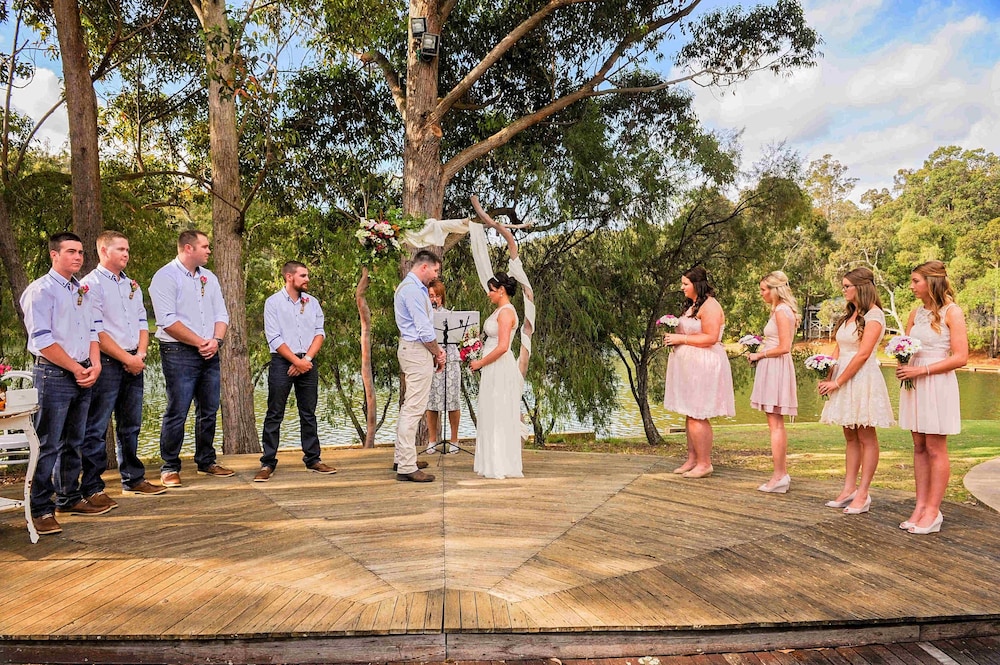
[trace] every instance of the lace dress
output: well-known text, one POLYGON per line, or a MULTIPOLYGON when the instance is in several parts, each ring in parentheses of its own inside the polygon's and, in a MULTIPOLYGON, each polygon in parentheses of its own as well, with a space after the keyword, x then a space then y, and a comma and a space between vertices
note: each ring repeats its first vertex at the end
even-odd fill
MULTIPOLYGON (((958 381, 954 370, 943 373, 938 373, 913 379, 914 389, 900 391, 899 422, 901 428, 924 434, 952 435, 960 433, 961 423, 958 381)), ((931 313, 921 305, 917 311, 909 335, 920 340, 922 347, 910 360, 911 365, 921 367, 935 363, 949 356, 951 352, 951 335, 945 319, 947 310, 955 304, 949 304, 940 310, 940 333, 935 332, 931 324, 931 313)))
MULTIPOLYGON (((523 390, 523 379, 508 341, 506 352, 494 362, 482 367, 477 410, 477 430, 474 471, 483 477, 500 479, 511 477, 522 478, 520 402, 523 390)), ((515 314, 515 330, 516 326, 516 313, 512 304, 507 304, 495 311, 482 326, 486 337, 483 349, 483 356, 487 355, 498 346, 498 318, 500 311, 509 307, 515 314)))
MULTIPOLYGON (((843 382, 840 388, 832 392, 822 411, 820 422, 848 427, 892 427, 895 423, 886 385, 874 351, 850 380, 843 382)), ((853 321, 840 326, 835 337, 839 351, 839 358, 832 378, 836 380, 860 349, 860 340, 857 335, 857 324, 853 321)), ((866 325, 877 325, 881 334, 885 329, 885 317, 881 309, 873 308, 864 315, 866 325)))
MULTIPOLYGON (((731 368, 728 357, 721 343, 723 326, 719 334, 719 341, 710 347, 700 347, 683 344, 673 347, 668 358, 666 372, 664 406, 667 410, 700 420, 721 416, 735 416, 735 400, 731 368)), ((686 315, 680 318, 676 333, 691 335, 703 332, 700 319, 686 315)))
MULTIPOLYGON (((751 407, 769 413, 797 416, 797 391, 795 371, 791 354, 782 354, 781 356, 762 358, 756 364, 754 382, 751 397, 751 407)), ((796 316, 788 304, 780 304, 775 308, 764 329, 764 341, 761 353, 778 347, 779 342, 777 316, 784 316, 791 319, 793 330, 796 316)))

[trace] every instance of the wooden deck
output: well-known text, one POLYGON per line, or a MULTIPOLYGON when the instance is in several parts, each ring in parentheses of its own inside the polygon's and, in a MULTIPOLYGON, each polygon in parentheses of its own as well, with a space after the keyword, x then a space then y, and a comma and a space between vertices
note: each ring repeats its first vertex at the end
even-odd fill
POLYGON ((238 475, 225 480, 196 475, 188 462, 182 475, 186 485, 161 497, 119 497, 115 477, 108 475, 109 492, 122 506, 104 517, 60 517, 64 532, 32 545, 15 513, 0 514, 0 662, 211 662, 337 662, 462 659, 587 658, 909 642, 1000 634, 1000 516, 982 508, 948 504, 943 532, 919 538, 896 528, 912 507, 911 494, 874 491, 872 513, 848 517, 822 504, 837 492, 838 482, 795 481, 786 496, 754 492, 763 475, 720 467, 712 478, 696 481, 671 474, 676 458, 525 451, 525 479, 499 481, 478 479, 467 454, 431 457, 434 484, 395 482, 390 449, 327 451, 324 460, 341 470, 334 477, 305 472, 297 452, 281 452, 281 465, 269 483, 253 483, 257 456, 226 457, 238 475))

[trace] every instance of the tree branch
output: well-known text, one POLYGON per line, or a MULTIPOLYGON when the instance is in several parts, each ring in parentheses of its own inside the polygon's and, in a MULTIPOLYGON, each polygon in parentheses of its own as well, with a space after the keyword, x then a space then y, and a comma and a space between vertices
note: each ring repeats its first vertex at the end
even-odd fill
POLYGON ((377 51, 371 51, 357 55, 362 62, 368 64, 373 63, 379 67, 390 89, 395 104, 405 123, 406 117, 406 98, 405 93, 400 83, 399 76, 385 56, 381 53, 377 51))

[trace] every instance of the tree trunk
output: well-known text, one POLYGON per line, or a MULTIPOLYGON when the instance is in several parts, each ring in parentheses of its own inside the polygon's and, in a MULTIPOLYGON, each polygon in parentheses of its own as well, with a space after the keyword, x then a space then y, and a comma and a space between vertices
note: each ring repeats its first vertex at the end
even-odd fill
POLYGON ((656 426, 653 420, 648 399, 648 379, 649 375, 648 361, 644 360, 636 364, 636 390, 634 396, 638 405, 647 442, 651 445, 659 445, 663 443, 663 439, 656 426))
POLYGON ((96 240, 103 227, 101 201, 100 170, 98 145, 97 106, 78 3, 74 0, 54 0, 52 5, 59 42, 63 70, 71 152, 72 200, 74 230, 82 239, 85 252, 84 275, 97 266, 96 240))
POLYGON ((13 298, 15 310, 23 325, 23 313, 19 300, 22 294, 27 287, 29 282, 15 235, 8 208, 6 197, 0 194, 0 253, 13 298))
POLYGON ((373 448, 376 428, 376 397, 373 377, 371 339, 371 312, 365 296, 370 283, 368 268, 362 267, 361 277, 356 288, 355 295, 356 303, 359 313, 361 332, 360 338, 361 354, 361 372, 365 395, 366 430, 363 442, 363 448, 373 448))
POLYGON ((235 99, 235 78, 234 55, 224 0, 191 0, 201 20, 206 40, 206 60, 209 83, 209 120, 212 173, 212 214, 215 251, 215 267, 230 316, 230 321, 225 344, 221 352, 222 391, 221 398, 224 437, 223 452, 229 454, 255 453, 261 450, 256 428, 247 340, 245 279, 242 259, 243 239, 243 222, 235 99))

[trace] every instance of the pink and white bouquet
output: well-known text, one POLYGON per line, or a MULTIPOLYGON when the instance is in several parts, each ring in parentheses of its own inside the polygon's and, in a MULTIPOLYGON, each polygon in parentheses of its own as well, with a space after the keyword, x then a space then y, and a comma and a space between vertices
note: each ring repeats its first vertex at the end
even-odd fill
POLYGON ((462 362, 467 363, 482 358, 482 351, 483 345, 478 326, 472 326, 467 329, 459 346, 459 354, 462 362))
POLYGON ((659 318, 656 322, 658 326, 662 325, 672 329, 676 328, 679 324, 680 319, 672 314, 668 314, 659 318))
POLYGON ((385 220, 362 219, 355 235, 366 252, 366 258, 370 261, 389 252, 398 252, 401 246, 399 241, 400 227, 385 220))
MULTIPOLYGON (((921 348, 921 343, 919 339, 914 338, 904 335, 891 337, 885 348, 885 352, 896 359, 899 365, 904 365, 908 364, 910 360, 921 348)), ((911 379, 904 379, 900 384, 903 389, 908 390, 913 389, 914 385, 911 379)))
MULTIPOLYGON (((838 361, 832 356, 821 354, 816 354, 808 357, 804 362, 804 365, 818 376, 819 380, 823 380, 827 378, 830 368, 836 365, 838 361)), ((822 399, 830 399, 825 394, 822 399)))
POLYGON ((746 348, 748 353, 755 353, 764 342, 763 338, 757 335, 749 334, 742 337, 738 340, 738 343, 746 348))

